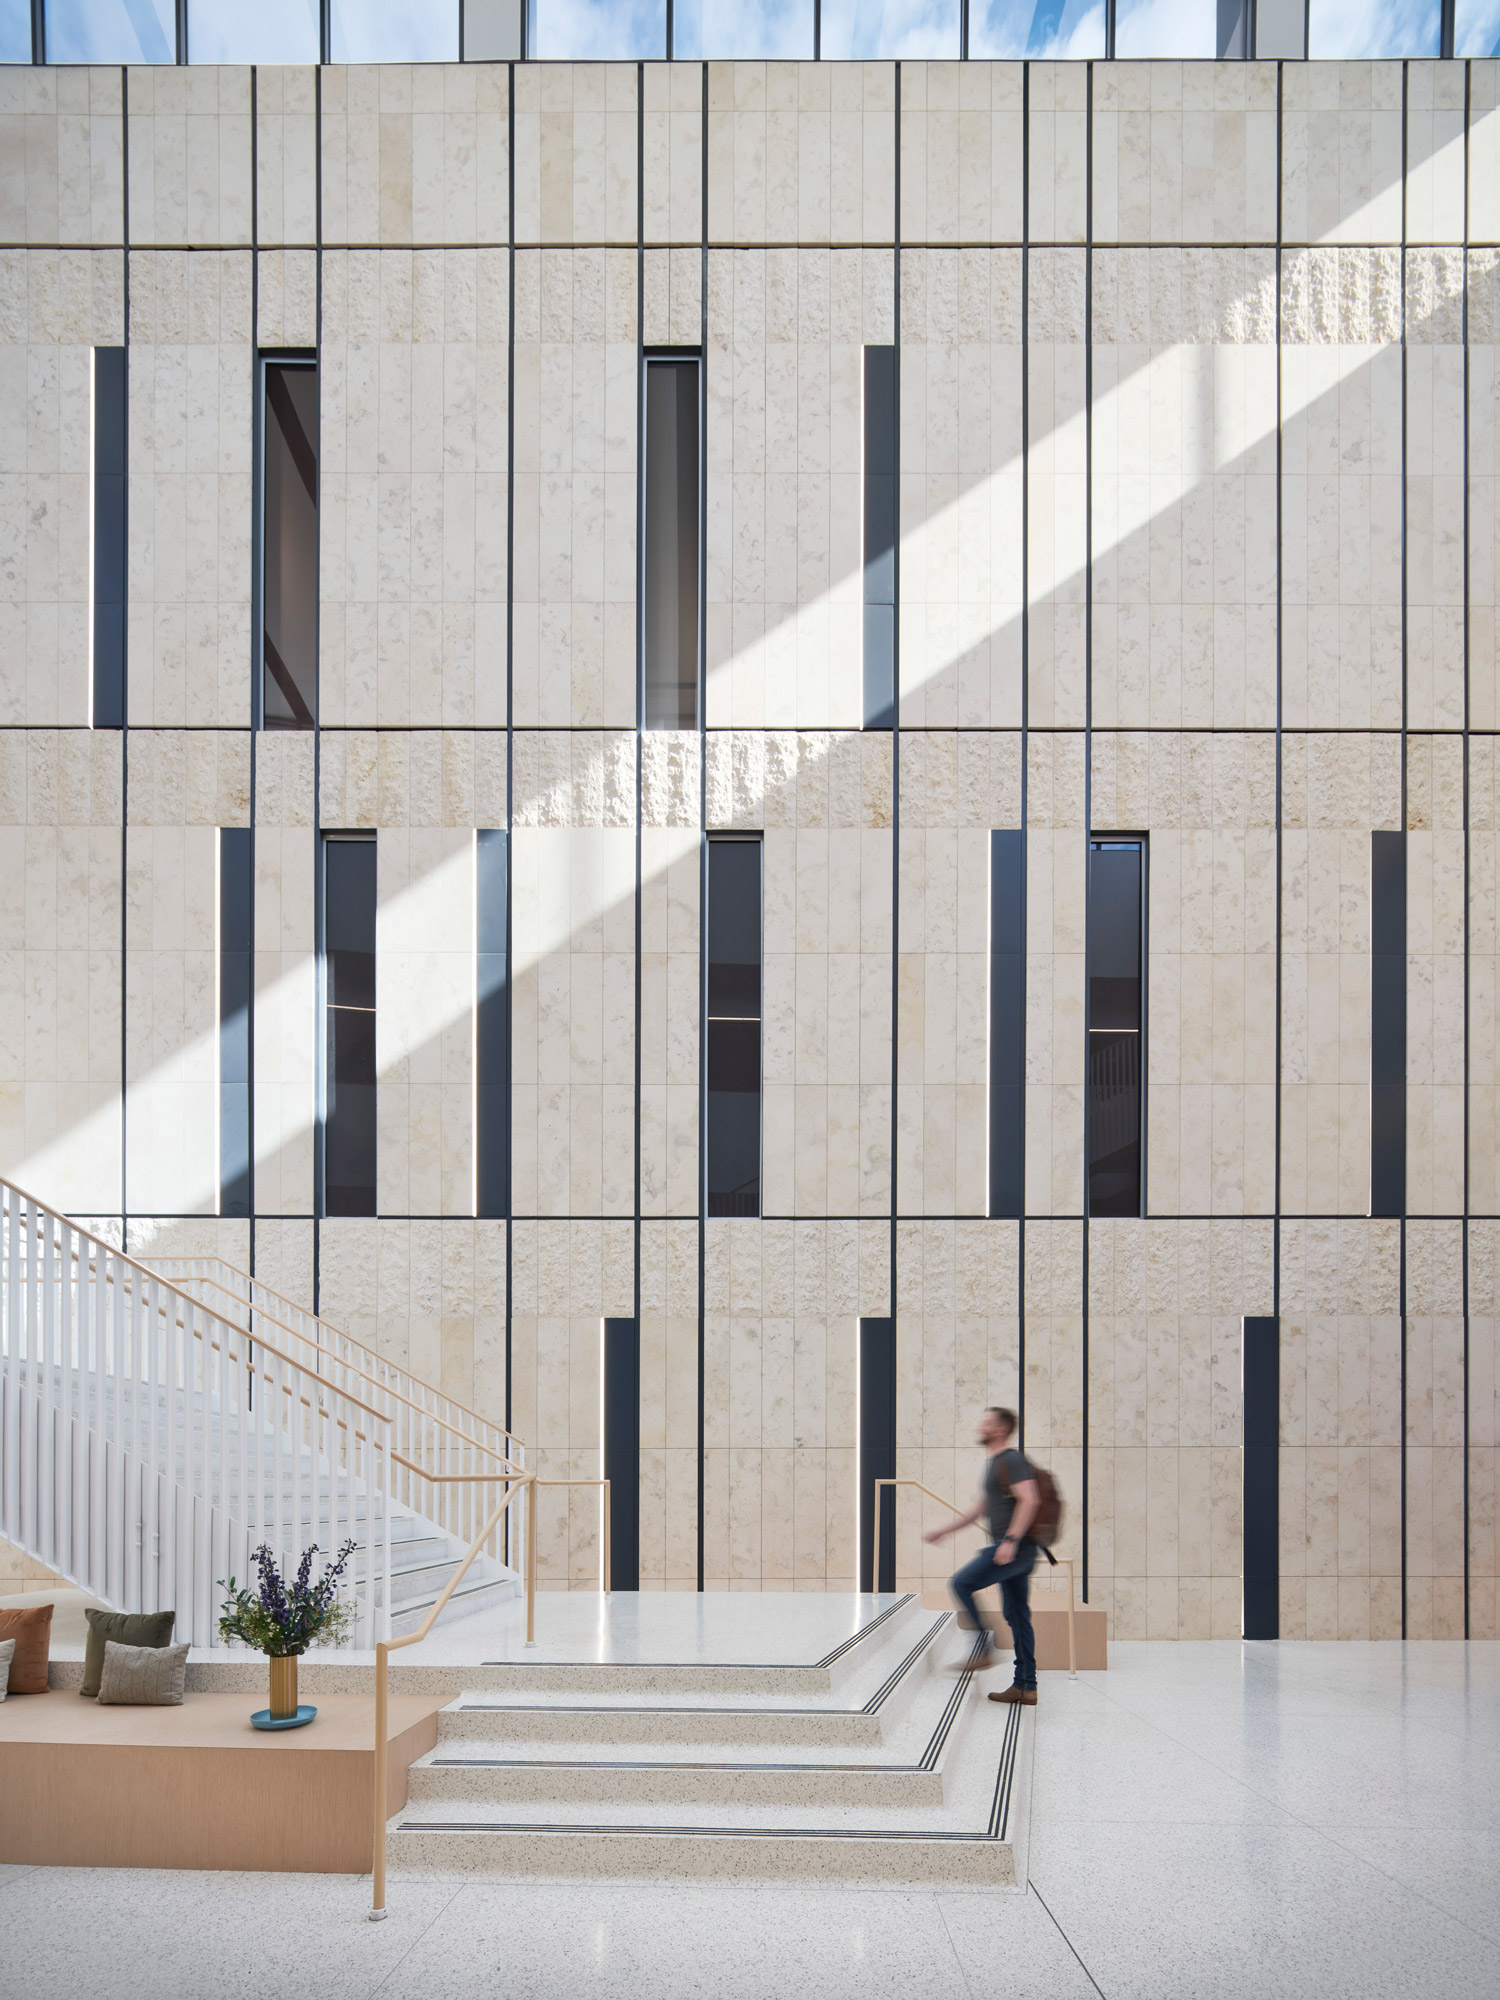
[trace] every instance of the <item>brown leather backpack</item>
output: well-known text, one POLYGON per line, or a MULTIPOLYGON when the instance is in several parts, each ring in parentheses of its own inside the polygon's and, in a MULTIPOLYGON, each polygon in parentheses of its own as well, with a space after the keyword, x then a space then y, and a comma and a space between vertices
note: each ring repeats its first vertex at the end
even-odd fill
POLYGON ((1038 1489, 1038 1507, 1036 1515, 1027 1532, 1027 1538, 1045 1550, 1056 1540, 1061 1526, 1063 1508, 1057 1484, 1049 1472, 1028 1458, 1027 1462, 1038 1489))

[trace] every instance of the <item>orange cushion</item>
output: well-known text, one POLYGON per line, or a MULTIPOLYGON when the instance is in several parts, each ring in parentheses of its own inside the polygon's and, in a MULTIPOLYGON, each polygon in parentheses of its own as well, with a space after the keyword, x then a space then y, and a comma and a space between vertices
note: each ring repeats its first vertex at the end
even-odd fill
POLYGON ((10 1667, 8 1689, 10 1695, 47 1692, 50 1630, 54 1606, 46 1605, 13 1610, 0 1609, 0 1641, 13 1637, 16 1644, 10 1667))

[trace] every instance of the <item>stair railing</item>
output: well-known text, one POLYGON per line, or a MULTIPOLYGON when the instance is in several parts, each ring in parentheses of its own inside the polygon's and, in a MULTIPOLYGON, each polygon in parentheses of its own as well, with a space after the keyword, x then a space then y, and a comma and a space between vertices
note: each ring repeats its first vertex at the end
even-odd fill
POLYGON ((493 1455, 523 1466, 525 1445, 506 1428, 405 1369, 400 1364, 220 1257, 151 1257, 145 1261, 181 1286, 206 1296, 206 1288, 217 1288, 225 1298, 252 1312, 261 1312, 313 1349, 359 1370, 370 1380, 389 1387, 455 1431, 486 1447, 493 1455))
POLYGON ((177 1634, 199 1648, 216 1647, 221 1578, 248 1576, 254 1547, 267 1543, 282 1563, 296 1559, 308 1519, 321 1546, 356 1543, 354 1644, 368 1647, 389 1628, 390 1570, 387 1507, 394 1451, 393 1427, 387 1414, 0 1178, 0 1533, 68 1580, 120 1609, 175 1609, 177 1634))
POLYGON ((344 1387, 380 1411, 392 1425, 393 1498, 465 1543, 492 1502, 488 1487, 525 1468, 525 1447, 512 1433, 462 1405, 233 1266, 215 1258, 152 1259, 152 1266, 196 1296, 225 1301, 242 1316, 256 1337, 264 1337, 297 1356, 302 1365, 344 1387))

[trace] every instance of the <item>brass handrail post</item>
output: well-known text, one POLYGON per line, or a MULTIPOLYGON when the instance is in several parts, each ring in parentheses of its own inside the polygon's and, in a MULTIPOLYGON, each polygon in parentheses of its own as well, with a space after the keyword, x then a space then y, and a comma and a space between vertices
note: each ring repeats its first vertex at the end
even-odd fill
POLYGON ((535 1646, 536 1540, 537 1487, 534 1477, 526 1501, 526 1522, 527 1544, 526 1576, 527 1601, 526 1646, 535 1646))
MULTIPOLYGON (((468 1548, 466 1555, 416 1631, 391 1641, 379 1641, 376 1647, 374 1804, 371 1922, 385 1919, 385 1914, 388 1782, 388 1653, 421 1642, 429 1632, 484 1544, 523 1487, 534 1483, 534 1475, 522 1475, 514 1480, 468 1548)), ((495 1483, 484 1475, 466 1476, 485 1485, 495 1483)))
POLYGON ((388 1644, 383 1639, 376 1646, 374 1794, 374 1850, 372 1860, 372 1905, 370 1921, 381 1921, 386 1917, 386 1847, 388 1771, 388 1644))

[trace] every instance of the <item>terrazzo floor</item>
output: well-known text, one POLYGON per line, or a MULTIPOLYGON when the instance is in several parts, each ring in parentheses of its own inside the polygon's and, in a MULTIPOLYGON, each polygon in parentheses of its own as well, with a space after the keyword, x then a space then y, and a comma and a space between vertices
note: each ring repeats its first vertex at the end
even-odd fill
POLYGON ((696 2000, 929 2000, 1074 2000, 1074 1996, 1211 1996, 1500 2000, 1500 1644, 1117 1644, 1107 1675, 1043 1677, 1034 1762, 1029 1887, 1023 1892, 794 1889, 392 1880, 388 1922, 367 1923, 368 1878, 0 1869, 0 1994, 54 2000, 100 1991, 152 2000, 223 2000, 302 1992, 327 2000, 444 2000, 696 2000))

